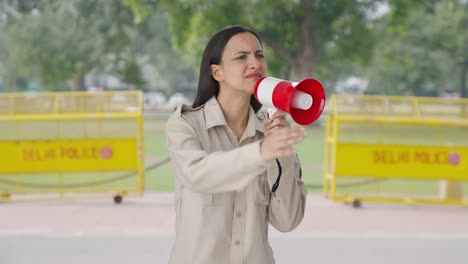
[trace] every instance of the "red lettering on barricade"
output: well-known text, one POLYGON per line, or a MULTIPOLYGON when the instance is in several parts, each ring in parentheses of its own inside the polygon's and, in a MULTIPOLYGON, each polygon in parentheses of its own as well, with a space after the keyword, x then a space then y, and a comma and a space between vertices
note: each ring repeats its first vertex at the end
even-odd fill
POLYGON ((414 152, 414 159, 415 163, 418 163, 430 165, 436 165, 449 164, 448 159, 449 154, 447 152, 443 151, 435 152, 422 151, 418 152, 414 152))
POLYGON ((410 157, 409 152, 403 151, 405 152, 397 152, 386 150, 382 150, 380 151, 374 151, 373 154, 374 159, 373 160, 374 164, 394 164, 409 163, 410 161, 410 157))

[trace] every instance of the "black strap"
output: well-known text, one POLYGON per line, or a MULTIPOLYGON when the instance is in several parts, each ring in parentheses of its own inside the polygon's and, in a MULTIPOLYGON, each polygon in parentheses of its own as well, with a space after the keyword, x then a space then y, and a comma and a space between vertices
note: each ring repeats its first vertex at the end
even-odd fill
MULTIPOLYGON (((274 184, 272 188, 272 192, 275 193, 279 185, 282 174, 282 168, 280 163, 278 159, 276 159, 276 161, 278 168, 278 175, 277 179, 274 184)), ((303 168, 299 167, 299 179, 303 178, 302 177, 302 169, 303 168)))
POLYGON ((277 158, 276 160, 275 158, 278 168, 278 176, 272 188, 272 192, 275 193, 279 185, 282 174, 282 168, 280 163, 277 158))

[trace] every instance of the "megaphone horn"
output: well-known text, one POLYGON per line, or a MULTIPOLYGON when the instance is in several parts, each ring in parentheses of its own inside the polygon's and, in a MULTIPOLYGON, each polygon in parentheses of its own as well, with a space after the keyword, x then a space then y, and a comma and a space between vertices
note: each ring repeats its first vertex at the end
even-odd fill
POLYGON ((254 93, 255 97, 261 104, 266 106, 270 113, 278 109, 290 114, 293 120, 300 125, 308 125, 317 120, 324 110, 325 104, 325 92, 320 82, 314 79, 305 79, 296 83, 292 83, 288 81, 272 77, 265 77, 258 80, 255 86, 254 93))

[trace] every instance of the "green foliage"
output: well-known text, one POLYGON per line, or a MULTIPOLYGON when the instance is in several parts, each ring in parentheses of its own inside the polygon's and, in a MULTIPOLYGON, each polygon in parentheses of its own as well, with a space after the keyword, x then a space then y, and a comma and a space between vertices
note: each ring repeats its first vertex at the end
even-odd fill
POLYGON ((117 65, 122 58, 129 55, 128 49, 133 44, 130 35, 135 29, 131 12, 118 1, 101 1, 71 0, 69 1, 41 1, 38 5, 35 13, 25 13, 11 20, 7 28, 10 38, 10 49, 15 62, 21 67, 19 71, 38 76, 43 84, 48 85, 82 75, 95 68, 107 69, 111 72, 115 71, 108 65, 117 65))
POLYGON ((185 62, 183 56, 175 52, 170 43, 170 36, 167 30, 167 15, 159 9, 159 0, 115 0, 111 1, 83 0, 57 1, 59 0, 23 1, 19 7, 13 0, 9 5, 10 9, 15 11, 15 16, 9 13, 4 16, 8 18, 2 26, 5 33, 0 36, 0 78, 5 80, 10 76, 26 76, 40 79, 41 83, 49 90, 54 87, 61 90, 65 81, 73 79, 78 83, 89 72, 100 74, 107 73, 119 76, 125 82, 134 88, 145 86, 148 79, 159 87, 149 86, 150 90, 164 90, 168 94, 192 86, 195 78, 194 67, 185 62))
POLYGON ((127 63, 126 62, 122 75, 122 81, 128 83, 132 84, 138 87, 139 87, 143 86, 145 82, 144 81, 142 74, 141 69, 137 63, 133 60, 127 63))
POLYGON ((151 12, 150 5, 150 4, 154 4, 154 1, 150 0, 122 0, 122 4, 125 6, 129 7, 131 9, 134 16, 134 23, 137 24, 141 23, 150 13, 151 12))
POLYGON ((383 21, 379 28, 380 36, 380 41, 375 52, 374 67, 369 68, 370 86, 370 93, 385 94, 407 94, 432 96, 443 90, 452 90, 458 86, 458 64, 463 52, 463 32, 467 31, 463 29, 463 7, 458 0, 437 2, 431 7, 413 9, 408 13, 408 17, 397 27, 405 30, 397 30, 391 25, 392 21, 387 19, 383 21))
POLYGON ((144 52, 146 55, 149 63, 155 67, 155 77, 159 82, 156 87, 149 87, 150 90, 154 90, 165 93, 167 95, 177 92, 193 93, 197 76, 197 70, 191 63, 187 61, 187 56, 183 53, 179 53, 171 46, 171 36, 168 31, 168 16, 159 9, 145 19, 146 32, 152 32, 144 34, 152 34, 144 43, 144 52))
POLYGON ((192 62, 198 61, 208 37, 226 25, 240 24, 250 27, 259 32, 264 42, 271 50, 272 56, 267 59, 274 66, 270 68, 271 74, 286 77, 291 73, 293 77, 300 78, 313 75, 326 69, 337 59, 354 61, 359 64, 364 64, 370 61, 373 42, 371 31, 371 22, 365 13, 374 8, 379 1, 351 1, 347 0, 329 1, 287 1, 283 0, 195 1, 176 0, 176 1, 163 0, 164 6, 170 14, 170 31, 173 35, 173 43, 192 58, 192 62))
POLYGON ((47 89, 63 89, 66 82, 89 73, 108 73, 116 75, 132 86, 141 87, 147 86, 146 80, 151 79, 148 89, 161 91, 168 95, 174 92, 192 93, 195 86, 202 52, 210 36, 227 25, 241 24, 256 30, 262 38, 269 67, 269 75, 292 80, 311 77, 321 80, 328 92, 333 92, 335 83, 352 75, 361 76, 370 80, 368 93, 434 95, 438 90, 458 88, 460 79, 460 63, 467 59, 467 31, 463 20, 468 20, 466 3, 459 0, 387 0, 197 0, 115 0, 109 1, 87 0, 6 0, 0 2, 0 76, 6 87, 12 87, 19 80, 38 78, 47 89), (373 13, 382 3, 388 3, 389 12, 378 18, 373 17, 373 13))

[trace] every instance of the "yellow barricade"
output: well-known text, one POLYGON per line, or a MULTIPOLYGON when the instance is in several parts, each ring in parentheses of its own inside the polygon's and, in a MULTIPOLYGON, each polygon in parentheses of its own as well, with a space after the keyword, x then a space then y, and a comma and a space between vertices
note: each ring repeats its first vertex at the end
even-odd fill
POLYGON ((113 196, 115 202, 120 203, 124 195, 133 194, 142 194, 144 190, 144 169, 142 95, 141 91, 127 91, 123 92, 96 92, 16 93, 0 93, 0 201, 40 199, 56 199, 113 196))
POLYGON ((351 203, 356 207, 361 206, 361 201, 380 202, 468 205, 468 200, 463 198, 468 179, 468 100, 464 99, 350 95, 332 95, 327 121, 326 134, 324 192, 330 199, 351 203))

